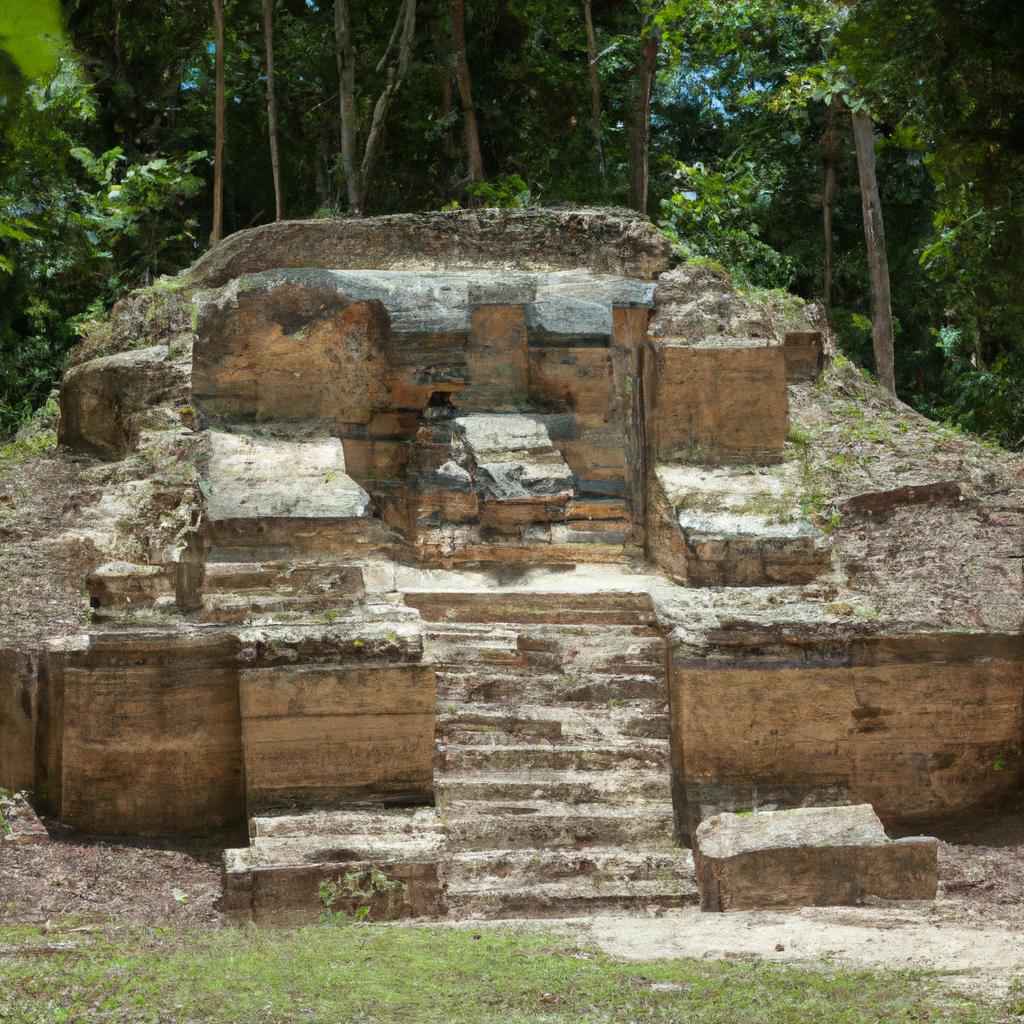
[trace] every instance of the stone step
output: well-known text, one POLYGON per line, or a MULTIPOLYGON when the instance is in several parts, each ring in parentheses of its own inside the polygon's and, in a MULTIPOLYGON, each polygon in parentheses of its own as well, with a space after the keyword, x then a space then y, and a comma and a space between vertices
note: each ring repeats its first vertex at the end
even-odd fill
POLYGON ((294 562, 276 560, 247 562, 209 562, 205 565, 203 585, 204 593, 239 593, 251 591, 294 596, 302 594, 339 595, 361 598, 365 591, 362 569, 357 566, 323 562, 294 562))
POLYGON ((639 770, 627 768, 617 772, 601 772, 572 770, 554 771, 485 772, 473 771, 441 773, 436 780, 436 792, 439 805, 454 801, 479 801, 551 800, 571 804, 605 802, 610 803, 640 799, 670 799, 669 776, 664 770, 639 770))
POLYGON ((694 882, 694 866, 691 851, 676 847, 642 848, 613 848, 590 847, 582 850, 530 850, 472 851, 453 854, 444 860, 443 873, 448 885, 466 890, 488 886, 514 889, 530 885, 587 877, 608 882, 637 881, 694 882))
POLYGON ((650 701, 642 705, 634 701, 624 707, 596 706, 589 708, 524 703, 516 706, 497 704, 442 702, 437 715, 437 736, 441 743, 516 743, 528 738, 536 742, 558 743, 564 741, 574 743, 584 739, 611 743, 629 737, 669 739, 669 722, 666 703, 650 701))
POLYGON ((470 624, 452 624, 439 629, 431 629, 425 636, 425 647, 432 663, 439 667, 477 665, 488 666, 499 665, 504 666, 525 664, 524 656, 519 645, 519 635, 517 630, 488 625, 470 624))
POLYGON ((378 806, 329 811, 318 811, 296 814, 259 815, 250 819, 249 828, 251 840, 269 838, 278 839, 283 838, 336 837, 374 836, 378 838, 389 837, 397 838, 421 836, 430 833, 443 834, 445 826, 434 808, 425 807, 407 808, 386 808, 378 806))
POLYGON ((566 506, 565 517, 567 522, 576 521, 616 521, 629 523, 630 519, 627 505, 625 500, 617 498, 590 498, 581 497, 572 499, 566 506))
POLYGON ((359 606, 359 599, 329 594, 301 594, 294 596, 271 593, 213 593, 205 596, 198 616, 200 621, 212 623, 254 623, 267 620, 284 621, 297 618, 330 621, 359 606))
POLYGON ((528 917, 533 918, 590 916, 602 912, 617 911, 638 913, 651 909, 664 910, 693 905, 698 901, 695 884, 690 880, 648 880, 601 882, 585 877, 572 880, 535 884, 520 888, 449 888, 444 897, 449 916, 491 919, 528 917))
POLYGON ((454 801, 443 808, 441 813, 447 823, 449 851, 571 848, 671 844, 673 833, 673 809, 670 801, 637 801, 612 805, 602 803, 584 804, 568 804, 552 801, 518 801, 505 803, 468 801, 454 801))
POLYGON ((610 591, 595 593, 536 591, 468 591, 410 590, 403 593, 406 603, 418 609, 423 619, 430 622, 533 623, 612 625, 618 624, 655 626, 655 615, 650 595, 641 591, 610 591))
POLYGON ((440 771, 479 771, 484 772, 533 770, 602 772, 627 767, 639 770, 652 768, 669 771, 670 749, 667 740, 636 740, 626 743, 541 746, 521 743, 503 744, 498 743, 441 745, 435 759, 440 771))
POLYGON ((663 675, 628 673, 603 675, 541 673, 510 667, 503 671, 472 669, 463 672, 442 670, 437 671, 438 696, 442 700, 471 704, 488 703, 519 703, 527 700, 532 704, 578 704, 616 706, 636 703, 639 709, 652 709, 667 699, 667 686, 663 675))

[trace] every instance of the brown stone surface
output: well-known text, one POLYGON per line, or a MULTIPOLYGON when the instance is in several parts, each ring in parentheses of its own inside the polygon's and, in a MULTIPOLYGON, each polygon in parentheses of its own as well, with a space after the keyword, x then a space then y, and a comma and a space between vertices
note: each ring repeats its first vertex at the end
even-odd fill
POLYGON ((648 435, 653 456, 658 462, 681 461, 695 463, 770 463, 780 460, 788 428, 784 351, 778 346, 701 348, 655 343, 648 347, 645 375, 648 435))
POLYGON ((827 803, 840 799, 871 803, 886 822, 927 822, 955 816, 1007 799, 1020 787, 1024 722, 1020 638, 963 635, 824 642, 819 648, 781 645, 758 648, 765 639, 752 637, 749 650, 738 648, 721 662, 675 661, 671 670, 675 767, 685 789, 686 829, 691 832, 702 819, 723 809, 827 803))
POLYGON ((652 224, 630 212, 601 209, 557 210, 532 209, 522 210, 487 209, 421 214, 403 214, 361 219, 333 219, 279 222, 241 231, 229 237, 186 272, 187 279, 203 286, 218 286, 237 276, 276 267, 366 268, 483 267, 535 270, 586 268, 598 273, 611 273, 650 279, 668 268, 670 243, 652 224))
POLYGON ((937 840, 920 837, 889 841, 870 804, 856 806, 811 808, 748 814, 719 814, 701 823, 694 835, 694 860, 702 910, 719 911, 811 906, 857 905, 871 899, 900 900, 934 900, 938 882, 937 840))
POLYGON ((237 282, 200 302, 192 379, 193 401, 202 414, 240 419, 329 421, 335 423, 366 423, 385 402, 390 373, 385 349, 389 332, 388 317, 379 301, 357 301, 323 275, 307 274, 303 280, 265 275, 237 282))
POLYGON ((86 650, 70 654, 64 676, 62 783, 62 820, 83 831, 108 834, 145 834, 207 830, 237 823, 244 818, 243 773, 237 675, 230 645, 224 638, 151 632, 94 636, 86 650))
POLYGON ((239 675, 247 800, 249 815, 291 807, 335 807, 358 802, 417 803, 433 799, 433 751, 435 708, 434 670, 423 665, 384 665, 364 666, 303 665, 243 670, 239 675))
POLYGON ((62 444, 94 451, 107 458, 119 458, 136 444, 141 420, 148 409, 161 404, 184 406, 188 399, 188 370, 172 360, 166 348, 152 347, 132 350, 94 359, 76 366, 67 372, 61 383, 60 399, 61 413, 57 436, 62 444))
POLYGON ((814 381, 819 377, 824 365, 824 340, 821 331, 786 332, 783 342, 787 380, 791 383, 814 381))
POLYGON ((37 683, 35 658, 26 653, 15 650, 0 650, 0 788, 14 792, 34 789, 36 782, 37 683))

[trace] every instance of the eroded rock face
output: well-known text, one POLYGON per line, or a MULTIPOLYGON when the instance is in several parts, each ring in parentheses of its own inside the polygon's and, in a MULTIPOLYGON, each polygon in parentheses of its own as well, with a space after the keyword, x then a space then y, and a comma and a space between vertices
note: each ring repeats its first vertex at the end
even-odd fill
POLYGON ((717 815, 702 823, 694 835, 694 857, 702 910, 720 911, 805 906, 857 905, 872 897, 891 900, 935 899, 938 881, 937 840, 921 837, 890 841, 870 804, 845 807, 820 807, 768 812, 717 815))
POLYGON ((121 352, 88 361, 72 368, 63 379, 60 392, 61 415, 58 432, 60 443, 93 450, 108 458, 118 458, 133 447, 147 412, 162 405, 183 406, 188 402, 189 382, 187 369, 170 358, 168 350, 159 346, 121 352))
POLYGON ((402 214, 373 218, 278 222, 232 234, 187 272, 192 281, 208 287, 221 285, 230 279, 272 267, 317 267, 345 269, 454 268, 493 268, 519 270, 586 269, 594 272, 652 279, 668 267, 670 245, 651 223, 630 213, 604 209, 558 210, 488 210, 444 213, 402 214))

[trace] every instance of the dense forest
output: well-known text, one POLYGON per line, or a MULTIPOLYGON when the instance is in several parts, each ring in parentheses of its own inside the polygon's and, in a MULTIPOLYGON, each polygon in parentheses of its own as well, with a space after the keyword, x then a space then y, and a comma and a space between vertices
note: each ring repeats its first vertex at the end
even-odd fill
POLYGON ((888 383, 884 338, 891 336, 897 394, 924 412, 1016 448, 1024 439, 1024 9, 1017 0, 795 0, 791 4, 757 0, 284 0, 65 0, 0 0, 0 436, 11 433, 47 397, 73 344, 120 295, 188 264, 222 234, 282 218, 355 216, 424 209, 569 203, 625 205, 649 214, 689 258, 716 261, 745 289, 780 288, 826 302, 846 355, 888 383))

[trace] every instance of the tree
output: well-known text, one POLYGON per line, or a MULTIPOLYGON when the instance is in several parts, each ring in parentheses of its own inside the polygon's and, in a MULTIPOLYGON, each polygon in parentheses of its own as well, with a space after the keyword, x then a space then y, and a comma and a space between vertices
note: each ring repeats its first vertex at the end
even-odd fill
POLYGON ((464 0, 451 0, 452 41, 458 87, 463 110, 464 129, 467 153, 468 177, 471 188, 482 183, 484 179, 483 162, 466 48, 464 0))
POLYGON ((822 136, 822 160, 823 168, 822 211, 824 244, 822 286, 822 298, 826 308, 831 308, 832 302, 834 267, 834 221, 835 203, 838 184, 838 171, 837 167, 839 154, 838 121, 841 110, 841 102, 837 96, 826 107, 826 126, 822 136))
POLYGON ((273 17, 275 0, 262 0, 262 14, 266 53, 268 130, 275 201, 275 220, 282 220, 283 211, 280 161, 278 147, 278 124, 273 33, 273 17))
POLYGON ((643 214, 647 214, 648 204, 649 180, 650 117, 651 97, 662 33, 661 25, 649 15, 645 18, 641 36, 641 54, 636 67, 630 129, 629 178, 629 202, 631 207, 643 214))
POLYGON ((225 33, 224 10, 224 0, 212 0, 214 27, 215 61, 215 139, 214 162, 213 213, 211 236, 211 244, 216 244, 221 240, 223 232, 224 156, 224 134, 225 130, 224 97, 224 37, 225 33))
POLYGON ((339 83, 342 164, 344 170, 349 212, 360 217, 366 206, 383 136, 383 127, 388 110, 408 69, 416 24, 416 0, 402 0, 388 43, 376 70, 385 73, 385 83, 375 105, 362 159, 357 170, 356 164, 357 136, 357 107, 355 97, 356 57, 349 10, 347 0, 335 0, 335 38, 339 83))
POLYGON ((348 0, 335 0, 335 46, 339 85, 341 155, 349 213, 356 214, 360 213, 360 191, 356 168, 356 130, 355 81, 356 62, 348 0))
POLYGON ((598 71, 598 53, 592 15, 592 0, 582 0, 587 41, 588 72, 591 100, 591 128, 593 137, 595 161, 599 176, 603 185, 607 186, 607 177, 603 150, 600 89, 598 71))
POLYGON ((383 136, 383 127, 389 107, 408 69, 411 54, 416 22, 416 0, 402 0, 393 30, 386 50, 377 67, 378 72, 384 71, 386 75, 385 83, 376 103, 362 161, 360 175, 360 211, 365 208, 383 136))
POLYGON ((885 241, 885 232, 876 172, 874 126, 869 116, 862 111, 855 111, 851 114, 861 188, 865 237, 871 290, 871 317, 876 376, 880 384, 891 392, 895 392, 893 327, 889 267, 885 241))

